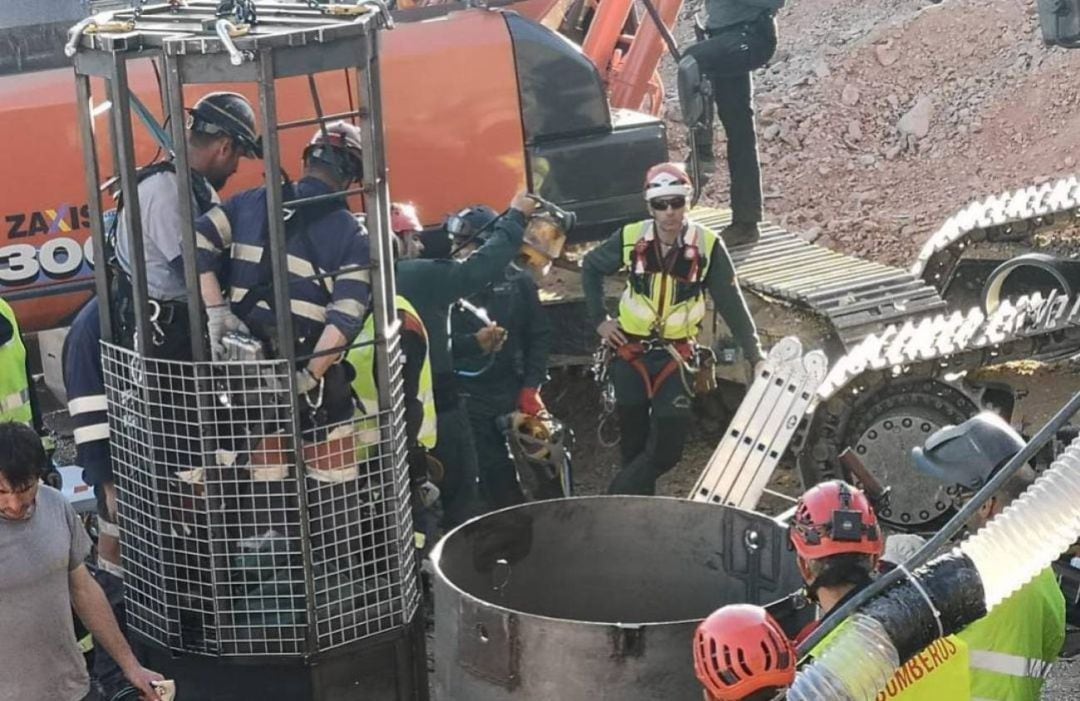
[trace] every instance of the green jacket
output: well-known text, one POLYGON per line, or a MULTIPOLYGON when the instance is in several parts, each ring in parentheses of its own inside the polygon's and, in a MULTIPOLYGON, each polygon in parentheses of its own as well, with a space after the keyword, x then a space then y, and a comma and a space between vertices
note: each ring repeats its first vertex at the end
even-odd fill
POLYGON ((973 623, 958 634, 970 648, 972 699, 1000 701, 1037 701, 1040 697, 1045 678, 1064 645, 1066 608, 1064 597, 1052 570, 1048 568, 996 607, 986 616, 973 623))
POLYGON ((515 398, 522 387, 539 388, 546 379, 552 339, 551 323, 540 301, 537 285, 529 274, 513 264, 507 267, 502 277, 467 299, 471 304, 485 310, 490 319, 508 331, 506 342, 494 358, 482 352, 474 334, 484 323, 460 305, 454 305, 451 315, 454 364, 462 390, 473 396, 509 395, 515 398))
POLYGON ((413 259, 399 261, 395 267, 398 292, 413 304, 428 331, 430 360, 434 377, 436 403, 442 411, 445 403, 455 394, 450 338, 449 315, 451 305, 459 299, 480 292, 490 283, 501 278, 506 267, 518 254, 522 243, 526 221, 525 215, 516 210, 511 210, 496 223, 492 234, 484 244, 463 261, 444 259, 413 259))
MULTIPOLYGON (((755 362, 763 356, 754 321, 739 288, 733 264, 722 242, 718 240, 710 254, 711 262, 703 282, 714 302, 716 309, 727 324, 748 360, 755 362)), ((603 321, 607 314, 604 297, 603 280, 605 276, 614 275, 625 269, 623 236, 621 228, 585 256, 582 263, 582 282, 589 320, 594 327, 603 321)))

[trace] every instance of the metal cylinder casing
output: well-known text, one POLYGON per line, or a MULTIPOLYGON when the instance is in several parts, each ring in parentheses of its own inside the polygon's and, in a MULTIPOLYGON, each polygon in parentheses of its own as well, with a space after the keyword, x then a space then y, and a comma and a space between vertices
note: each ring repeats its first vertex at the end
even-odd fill
POLYGON ((690 642, 697 623, 716 608, 734 602, 764 603, 783 597, 802 585, 792 552, 787 549, 785 527, 770 518, 734 508, 669 498, 626 496, 602 496, 536 502, 501 510, 468 522, 445 536, 432 555, 435 572, 435 698, 447 701, 559 700, 700 701, 701 688, 693 674, 690 642))

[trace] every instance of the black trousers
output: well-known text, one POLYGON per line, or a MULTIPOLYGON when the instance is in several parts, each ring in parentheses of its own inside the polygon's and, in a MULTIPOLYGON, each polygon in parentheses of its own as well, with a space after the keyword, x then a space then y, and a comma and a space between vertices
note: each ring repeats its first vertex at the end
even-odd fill
MULTIPOLYGON (((677 372, 661 385, 650 399, 643 379, 635 368, 620 357, 613 361, 612 369, 616 400, 616 411, 621 433, 620 445, 622 465, 608 489, 609 494, 653 495, 656 491, 656 482, 659 477, 673 468, 681 458, 691 420, 691 396, 677 372)), ((672 359, 666 351, 657 350, 646 354, 642 359, 649 374, 654 379, 672 359)))
POLYGON ((685 53, 695 58, 711 82, 718 115, 727 135, 727 156, 731 185, 730 200, 734 222, 760 222, 763 215, 763 203, 761 177, 757 146, 753 105, 753 89, 751 72, 765 65, 775 52, 777 39, 775 19, 763 13, 757 20, 710 31, 707 39, 688 47, 685 53))
POLYGON ((517 468, 511 457, 506 437, 496 424, 497 417, 514 411, 516 404, 516 393, 499 396, 466 396, 466 402, 477 458, 480 493, 489 511, 525 502, 525 498, 518 480, 517 468))
POLYGON ((444 513, 442 526, 448 530, 479 514, 481 509, 479 501, 477 454, 468 414, 463 398, 457 396, 449 407, 437 413, 437 427, 438 439, 432 454, 443 463, 445 475, 441 486, 441 500, 444 513))

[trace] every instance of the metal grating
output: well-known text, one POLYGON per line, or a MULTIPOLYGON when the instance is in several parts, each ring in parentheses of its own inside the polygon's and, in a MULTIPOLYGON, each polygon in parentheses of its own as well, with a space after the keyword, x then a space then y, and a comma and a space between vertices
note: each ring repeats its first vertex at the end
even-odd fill
POLYGON ((394 336, 389 342, 392 407, 304 434, 305 478, 296 479, 290 435, 292 371, 285 360, 244 363, 191 363, 147 359, 119 346, 102 343, 114 463, 119 479, 129 626, 173 650, 228 656, 267 655, 303 656, 397 629, 412 618, 418 605, 404 441, 400 353, 394 336), (306 514, 299 492, 306 489, 306 514))

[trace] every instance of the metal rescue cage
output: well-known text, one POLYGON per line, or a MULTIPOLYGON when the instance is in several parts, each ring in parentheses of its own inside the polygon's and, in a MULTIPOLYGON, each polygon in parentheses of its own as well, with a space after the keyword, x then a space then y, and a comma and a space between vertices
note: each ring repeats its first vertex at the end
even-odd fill
MULTIPOLYGON (((340 658, 345 647, 392 649, 388 666, 399 673, 385 696, 340 665, 334 682, 311 682, 305 689, 366 687, 334 698, 426 698, 422 630, 406 468, 400 350, 394 312, 393 258, 381 123, 378 51, 380 31, 393 23, 382 4, 338 5, 187 1, 101 14, 73 28, 68 48, 74 59, 94 250, 107 250, 101 193, 117 181, 124 205, 118 213, 131 236, 136 334, 133 349, 122 347, 114 336, 108 267, 99 261, 94 272, 101 313, 112 457, 118 480, 129 627, 153 647, 220 658, 275 656, 278 667, 294 657, 315 676, 327 674, 319 656, 340 658), (148 297, 132 113, 149 125, 147 111, 129 89, 129 61, 150 59, 160 69, 163 108, 173 145, 185 145, 185 87, 201 83, 207 92, 222 83, 255 85, 264 147, 274 308, 279 359, 209 363, 197 273, 192 186, 186 149, 172 148, 177 175, 192 362, 155 358, 156 306, 148 297), (280 131, 298 128, 312 129, 337 119, 351 120, 362 129, 364 184, 339 196, 362 194, 371 251, 371 281, 378 404, 337 425, 303 430, 294 373, 310 356, 297 356, 291 315, 284 211, 303 201, 283 201, 280 131), (308 75, 312 117, 278 123, 277 80, 308 75), (324 115, 313 73, 344 70, 354 110, 324 115), (110 153, 114 178, 104 184, 98 155, 110 153), (94 119, 107 119, 109 139, 98 139, 94 119)), ((313 271, 312 276, 326 279, 340 271, 313 271)), ((282 689, 280 699, 301 697, 282 689)), ((259 698, 280 698, 260 689, 259 698)), ((212 698, 229 698, 216 687, 212 698)))

